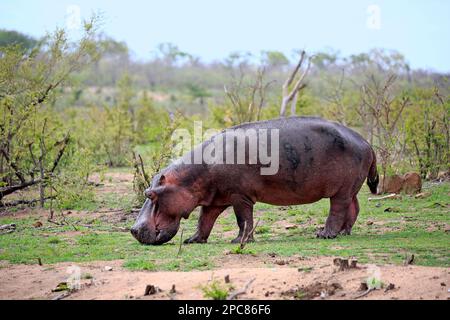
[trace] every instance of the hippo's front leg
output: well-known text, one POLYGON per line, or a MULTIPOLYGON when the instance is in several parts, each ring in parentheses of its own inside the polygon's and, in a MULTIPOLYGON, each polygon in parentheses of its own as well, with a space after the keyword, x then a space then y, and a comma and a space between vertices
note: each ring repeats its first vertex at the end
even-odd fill
POLYGON ((217 218, 228 206, 202 206, 201 209, 198 222, 197 230, 195 234, 191 237, 185 240, 184 243, 206 243, 209 236, 217 218))
MULTIPOLYGON (((239 233, 237 237, 230 242, 234 243, 240 243, 245 233, 246 237, 253 229, 253 207, 254 203, 249 199, 245 197, 236 197, 233 202, 233 208, 235 212, 238 226, 239 226, 239 233)), ((248 242, 252 242, 254 241, 253 237, 253 233, 248 236, 248 242)))

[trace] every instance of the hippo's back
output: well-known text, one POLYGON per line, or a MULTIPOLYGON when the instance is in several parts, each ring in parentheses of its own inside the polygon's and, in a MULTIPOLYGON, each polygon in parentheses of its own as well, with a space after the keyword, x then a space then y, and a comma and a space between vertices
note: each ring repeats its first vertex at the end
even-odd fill
POLYGON ((281 118, 270 120, 251 122, 238 125, 229 129, 245 129, 243 130, 252 129, 280 129, 280 137, 285 134, 288 138, 291 134, 295 135, 296 133, 302 135, 315 132, 322 134, 324 138, 331 137, 338 139, 345 139, 347 143, 363 144, 368 145, 367 141, 359 134, 353 130, 336 122, 329 121, 319 117, 314 117, 292 116, 294 117, 281 118))
POLYGON ((363 137, 354 131, 340 124, 315 117, 291 117, 257 122, 247 123, 233 127, 232 129, 268 129, 279 129, 279 170, 275 175, 261 176, 257 174, 247 175, 241 173, 241 179, 235 177, 246 185, 248 181, 256 181, 251 186, 256 189, 258 201, 277 204, 314 202, 321 198, 330 197, 338 192, 342 187, 350 189, 353 184, 360 184, 367 176, 368 171, 373 159, 371 147, 363 137), (276 190, 283 190, 284 196, 280 198, 266 191, 273 190, 277 194, 276 190))

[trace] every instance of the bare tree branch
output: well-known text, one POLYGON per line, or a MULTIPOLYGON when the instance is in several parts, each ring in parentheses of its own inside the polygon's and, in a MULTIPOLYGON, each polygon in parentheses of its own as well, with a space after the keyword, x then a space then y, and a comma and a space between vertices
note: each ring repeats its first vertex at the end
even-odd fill
POLYGON ((306 51, 301 52, 300 60, 291 74, 285 82, 282 87, 282 100, 280 110, 280 116, 283 117, 285 116, 287 105, 291 102, 291 115, 295 115, 296 111, 296 105, 298 97, 299 92, 306 87, 304 80, 309 72, 311 65, 311 58, 308 59, 308 64, 305 70, 299 77, 291 91, 289 91, 289 87, 293 84, 295 78, 299 72, 306 58, 306 51))

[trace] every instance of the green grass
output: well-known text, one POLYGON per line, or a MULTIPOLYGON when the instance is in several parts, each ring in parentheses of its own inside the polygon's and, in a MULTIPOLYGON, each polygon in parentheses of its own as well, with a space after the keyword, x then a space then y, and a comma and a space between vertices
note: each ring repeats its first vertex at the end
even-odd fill
MULTIPOLYGON (((361 211, 351 236, 342 236, 332 240, 315 239, 315 230, 324 223, 327 216, 329 201, 325 199, 313 204, 283 208, 260 204, 255 206, 255 221, 259 218, 263 224, 256 229, 255 243, 248 243, 245 248, 246 254, 263 255, 273 252, 282 257, 295 255, 310 256, 332 256, 357 257, 360 262, 402 264, 406 254, 415 254, 415 264, 429 266, 450 266, 450 232, 444 232, 444 227, 450 225, 449 198, 450 184, 446 183, 426 189, 433 194, 426 199, 416 199, 404 195, 402 200, 392 199, 375 202, 367 202, 368 195, 366 188, 359 195, 361 211), (282 219, 288 224, 297 224, 297 228, 286 230, 281 223, 282 219), (387 207, 395 210, 386 211, 387 207)), ((44 265, 59 262, 80 262, 123 259, 125 267, 131 270, 146 270, 150 271, 169 270, 206 270, 221 266, 221 260, 230 252, 236 249, 236 244, 229 243, 237 234, 236 221, 232 210, 228 209, 218 220, 207 244, 183 245, 181 254, 177 256, 180 233, 164 246, 142 246, 127 232, 117 232, 112 227, 130 227, 134 221, 112 222, 98 219, 92 223, 90 228, 79 226, 77 232, 69 225, 61 226, 45 223, 43 228, 35 228, 31 225, 37 220, 32 216, 24 218, 0 217, 0 225, 16 222, 17 230, 13 233, 0 235, 0 259, 15 263, 37 264, 40 257, 44 265)), ((195 232, 198 214, 197 209, 188 220, 183 220, 184 239, 195 232)), ((89 218, 78 218, 74 215, 68 215, 67 220, 75 225, 86 224, 89 218)), ((123 207, 127 207, 129 202, 122 202, 123 207)))
POLYGON ((220 283, 216 280, 215 280, 210 283, 204 286, 201 286, 200 289, 202 290, 204 298, 206 298, 214 300, 224 300, 228 297, 229 293, 232 289, 229 285, 227 286, 220 283))

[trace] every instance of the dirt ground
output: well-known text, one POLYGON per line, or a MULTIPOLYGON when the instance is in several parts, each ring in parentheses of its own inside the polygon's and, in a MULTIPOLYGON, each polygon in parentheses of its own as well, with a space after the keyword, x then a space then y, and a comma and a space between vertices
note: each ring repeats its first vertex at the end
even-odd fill
POLYGON ((293 257, 284 260, 274 256, 260 257, 229 255, 223 259, 220 269, 205 271, 177 272, 156 272, 130 271, 122 268, 122 261, 106 261, 81 264, 63 263, 52 265, 0 265, 0 299, 55 299, 63 292, 52 292, 60 282, 67 282, 73 270, 79 270, 81 275, 80 288, 64 298, 89 300, 94 299, 204 299, 201 287, 215 280, 225 287, 225 277, 229 275, 230 283, 235 291, 241 289, 252 280, 245 294, 240 295, 237 299, 292 299, 296 298, 333 299, 450 299, 450 268, 385 265, 387 266, 360 265, 356 268, 340 271, 331 258, 315 258, 293 257), (361 282, 376 274, 384 284, 384 288, 373 291, 362 297, 361 282), (162 290, 152 295, 144 295, 147 285, 152 285, 162 290), (175 284, 175 293, 170 291, 175 284), (386 291, 390 284, 395 286, 386 291))

